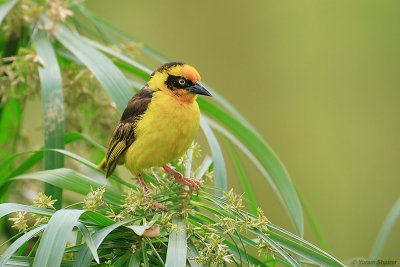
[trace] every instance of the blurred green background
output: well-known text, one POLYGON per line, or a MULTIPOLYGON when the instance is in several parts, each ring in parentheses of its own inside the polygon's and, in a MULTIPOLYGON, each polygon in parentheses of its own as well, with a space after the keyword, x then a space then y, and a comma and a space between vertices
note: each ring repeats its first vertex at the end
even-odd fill
MULTIPOLYGON (((215 88, 225 97, 256 127, 277 153, 289 171, 295 184, 314 213, 328 244, 328 250, 341 260, 357 257, 368 257, 383 220, 399 196, 400 122, 400 28, 400 1, 247 1, 176 1, 88 0, 86 4, 95 14, 172 59, 187 62, 197 67, 206 82, 215 88)), ((258 183, 258 195, 269 218, 274 223, 293 230, 276 198, 265 181, 254 172, 253 184, 258 183)), ((398 261, 400 228, 398 224, 388 241, 381 259, 398 261)), ((307 223, 306 238, 316 242, 307 223)))

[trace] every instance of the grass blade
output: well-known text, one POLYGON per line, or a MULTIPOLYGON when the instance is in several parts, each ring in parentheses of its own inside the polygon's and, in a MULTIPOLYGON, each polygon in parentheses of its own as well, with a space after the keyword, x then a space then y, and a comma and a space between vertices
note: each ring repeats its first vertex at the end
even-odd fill
POLYGON ((97 49, 114 57, 121 60, 131 66, 132 66, 131 70, 135 73, 134 74, 144 79, 148 79, 150 74, 152 73, 152 71, 133 60, 121 54, 110 48, 92 40, 85 38, 83 39, 89 44, 97 49))
POLYGON ((344 265, 332 257, 324 255, 326 253, 321 253, 313 250, 303 245, 288 239, 273 232, 269 232, 268 238, 272 240, 280 245, 285 248, 295 253, 300 256, 310 260, 315 263, 320 264, 323 266, 343 267, 344 265))
POLYGON ((51 218, 48 223, 48 225, 44 232, 37 250, 35 258, 32 267, 52 266, 59 266, 63 258, 65 247, 68 239, 74 226, 77 224, 79 218, 85 210, 68 210, 62 209, 57 211, 51 218))
POLYGON ((197 171, 195 178, 199 180, 204 176, 209 169, 212 163, 212 158, 210 156, 206 155, 203 161, 197 171))
MULTIPOLYGON (((38 150, 36 151, 28 151, 12 155, 12 156, 8 157, 5 161, 0 164, 0 170, 8 169, 6 168, 14 163, 15 159, 25 154, 32 153, 32 155, 21 163, 21 164, 9 172, 4 174, 0 175, 0 184, 4 182, 9 178, 22 174, 29 170, 32 167, 43 159, 44 155, 44 150, 38 150)), ((95 148, 104 153, 107 151, 105 147, 99 144, 89 137, 81 134, 73 132, 65 133, 64 145, 77 141, 82 141, 86 142, 91 145, 95 148)), ((50 149, 49 151, 53 151, 59 153, 64 150, 50 149)), ((95 164, 95 165, 97 169, 97 164, 95 164)))
POLYGON ((19 0, 10 0, 5 2, 0 5, 0 24, 1 24, 3 20, 8 13, 14 6, 18 1, 19 0))
MULTIPOLYGON (((90 189, 95 189, 101 186, 106 186, 106 191, 104 195, 105 200, 109 201, 115 204, 120 204, 122 200, 122 196, 119 191, 107 185, 103 184, 88 177, 73 170, 65 168, 61 168, 52 170, 42 171, 31 173, 21 175, 10 179, 9 182, 20 180, 36 180, 46 182, 58 187, 75 192, 81 194, 87 194, 92 191, 90 189)), ((0 185, 0 189, 1 187, 4 185, 0 185)))
POLYGON ((54 212, 50 210, 46 209, 41 209, 26 205, 14 203, 4 203, 0 204, 0 218, 14 212, 21 212, 25 211, 26 212, 38 214, 47 216, 51 216, 54 212))
POLYGON ((203 130, 205 134, 212 152, 212 156, 214 165, 215 189, 215 193, 217 197, 222 197, 223 195, 221 190, 227 191, 228 186, 227 177, 227 173, 224 159, 221 148, 215 135, 203 115, 200 118, 200 123, 203 130))
MULTIPOLYGON (((131 222, 135 220, 133 219, 129 219, 131 220, 126 220, 121 222, 115 223, 102 229, 95 233, 92 235, 93 240, 96 251, 106 237, 114 230, 119 227, 131 222)), ((86 244, 79 252, 75 261, 74 266, 78 267, 83 266, 89 266, 90 263, 92 259, 92 255, 88 246, 86 244)))
POLYGON ((47 227, 47 224, 38 227, 26 233, 11 244, 3 254, 0 259, 0 267, 6 266, 6 265, 8 261, 17 250, 24 244, 41 231, 47 227))
POLYGON ((380 230, 376 241, 373 247, 372 252, 370 258, 372 260, 376 260, 380 256, 385 244, 385 243, 389 236, 390 232, 394 226, 396 222, 396 221, 400 219, 400 198, 399 198, 387 216, 380 230))
POLYGON ((137 250, 132 254, 129 262, 129 266, 127 267, 140 267, 141 251, 139 248, 138 250, 137 250))
POLYGON ((169 235, 169 239, 167 252, 166 263, 165 267, 186 267, 187 250, 186 229, 186 224, 182 216, 173 218, 173 222, 176 226, 169 235))
POLYGON ((281 256, 293 266, 296 267, 300 267, 299 263, 298 263, 292 258, 290 254, 289 254, 284 250, 273 240, 269 237, 262 234, 260 234, 259 237, 272 246, 281 256))
POLYGON ((188 244, 187 258, 189 263, 191 267, 200 267, 204 266, 203 264, 199 263, 196 259, 198 256, 199 258, 199 253, 196 247, 193 243, 194 242, 189 241, 188 244))
MULTIPOLYGON (((10 98, 7 102, 0 105, 0 145, 2 149, 0 149, 0 161, 4 161, 11 153, 16 152, 17 142, 20 137, 20 130, 22 121, 23 107, 21 99, 16 99, 10 98)), ((0 168, 0 180, 4 179, 8 175, 6 174, 13 170, 13 166, 11 165, 0 168)))
POLYGON ((238 177, 245 194, 245 198, 247 201, 247 206, 249 210, 252 214, 257 214, 257 208, 258 206, 256 197, 254 193, 254 190, 252 190, 245 168, 242 163, 242 162, 239 157, 239 156, 229 141, 225 140, 225 147, 226 147, 231 159, 235 169, 235 173, 238 177))
MULTIPOLYGON (((20 256, 16 257, 12 257, 7 263, 6 267, 18 267, 27 266, 25 267, 31 266, 32 263, 34 258, 33 257, 25 256, 20 256)), ((60 267, 72 267, 73 262, 68 260, 63 260, 61 263, 60 267)))
POLYGON ((89 231, 85 225, 81 223, 78 222, 76 226, 77 226, 84 237, 86 242, 86 244, 90 250, 96 262, 99 263, 99 256, 98 256, 96 247, 95 247, 93 239, 89 231))
MULTIPOLYGON (((224 126, 228 127, 229 131, 217 123, 210 119, 207 120, 210 126, 220 132, 239 148, 251 161, 269 183, 281 202, 296 227, 296 229, 301 237, 304 233, 303 214, 299 198, 291 180, 279 160, 267 146, 262 139, 257 138, 257 136, 238 122, 236 119, 231 116, 210 103, 206 103, 211 106, 211 108, 220 110, 222 114, 216 115, 221 119, 217 119, 224 122, 224 126), (237 134, 238 138, 230 132, 230 131, 237 134), (270 172, 272 168, 274 172, 270 172)), ((219 111, 213 111, 217 113, 219 111)))
MULTIPOLYGON (((38 67, 41 84, 44 109, 44 120, 45 148, 49 149, 53 148, 58 149, 64 149, 64 113, 63 104, 64 104, 62 88, 62 80, 59 67, 55 53, 46 31, 39 30, 33 35, 33 40, 38 56, 43 60, 45 65, 38 67)), ((46 151, 44 157, 44 165, 47 170, 52 169, 64 167, 64 158, 62 154, 46 151)), ((62 189, 55 187, 52 185, 46 185, 45 193, 52 196, 56 199, 55 208, 58 209, 62 207, 62 189)))
POLYGON ((145 267, 150 267, 149 264, 149 260, 146 247, 146 242, 144 242, 142 243, 142 247, 141 251, 142 249, 143 265, 145 267))
POLYGON ((84 64, 87 66, 96 77, 102 86, 112 98, 121 114, 125 108, 128 101, 133 96, 133 91, 130 87, 126 78, 123 74, 114 64, 111 60, 90 45, 79 35, 72 32, 64 26, 60 25, 55 35, 58 40, 73 54, 84 64))
POLYGON ((107 151, 107 149, 103 146, 98 143, 91 138, 87 136, 80 133, 74 132, 69 132, 65 134, 65 144, 69 144, 69 143, 77 141, 84 141, 91 145, 95 148, 102 152, 106 153, 107 151))
POLYGON ((271 229, 273 229, 280 233, 290 237, 290 238, 294 239, 297 244, 301 244, 301 246, 305 247, 305 248, 314 250, 315 251, 324 257, 328 258, 329 261, 339 262, 338 260, 326 252, 307 241, 285 230, 273 224, 269 223, 268 226, 271 229))
POLYGON ((322 232, 319 226, 316 218, 311 209, 307 203, 304 197, 299 192, 299 195, 304 212, 305 217, 309 222, 312 230, 318 242, 319 246, 323 249, 328 251, 329 249, 328 245, 322 232))

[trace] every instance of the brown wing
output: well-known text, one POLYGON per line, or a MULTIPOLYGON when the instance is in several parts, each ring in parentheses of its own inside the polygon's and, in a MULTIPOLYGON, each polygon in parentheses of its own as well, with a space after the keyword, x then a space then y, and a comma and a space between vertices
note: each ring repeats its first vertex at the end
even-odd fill
POLYGON ((137 122, 147 109, 152 97, 152 91, 146 87, 145 87, 132 97, 122 115, 120 121, 118 125, 114 131, 109 143, 107 153, 104 161, 100 165, 100 169, 105 167, 106 173, 106 177, 108 177, 114 172, 115 168, 119 161, 121 157, 129 147, 135 140, 135 127, 137 122))

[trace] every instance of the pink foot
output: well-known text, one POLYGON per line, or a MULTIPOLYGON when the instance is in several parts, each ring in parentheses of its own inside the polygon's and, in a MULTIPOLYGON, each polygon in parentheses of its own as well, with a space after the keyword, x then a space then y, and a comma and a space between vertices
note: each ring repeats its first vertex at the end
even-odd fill
POLYGON ((163 167, 166 172, 171 175, 175 178, 177 183, 189 186, 191 188, 197 190, 199 190, 201 185, 201 181, 198 180, 193 178, 187 178, 183 177, 183 175, 175 170, 171 167, 167 165, 164 165, 163 167))
POLYGON ((147 201, 152 202, 153 206, 157 209, 160 209, 164 211, 167 211, 167 207, 161 204, 154 200, 150 194, 146 184, 142 176, 140 174, 137 176, 140 184, 145 194, 146 198, 147 201))

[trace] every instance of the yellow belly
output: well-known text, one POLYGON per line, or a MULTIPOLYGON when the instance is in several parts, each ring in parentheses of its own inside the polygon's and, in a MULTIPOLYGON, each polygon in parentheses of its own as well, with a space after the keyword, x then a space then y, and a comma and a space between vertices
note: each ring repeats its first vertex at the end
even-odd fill
POLYGON ((158 92, 153 94, 153 98, 146 112, 141 120, 137 124, 135 131, 135 141, 128 149, 125 155, 125 163, 127 168, 135 175, 139 174, 144 169, 157 166, 161 166, 180 157, 190 146, 199 129, 199 121, 200 113, 198 105, 195 100, 191 103, 180 102, 168 95, 158 92))

